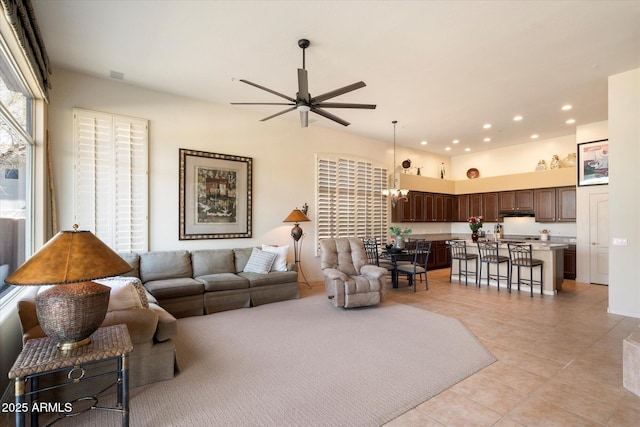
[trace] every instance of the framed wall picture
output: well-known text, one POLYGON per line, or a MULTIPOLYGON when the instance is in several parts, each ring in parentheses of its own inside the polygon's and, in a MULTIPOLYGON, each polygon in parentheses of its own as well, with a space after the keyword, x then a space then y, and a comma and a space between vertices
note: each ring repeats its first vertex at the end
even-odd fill
POLYGON ((609 183, 608 170, 608 140, 600 140, 578 144, 577 160, 578 186, 600 185, 609 183))
POLYGON ((214 153, 185 149, 179 149, 179 240, 248 238, 252 237, 252 158, 248 157, 214 153))

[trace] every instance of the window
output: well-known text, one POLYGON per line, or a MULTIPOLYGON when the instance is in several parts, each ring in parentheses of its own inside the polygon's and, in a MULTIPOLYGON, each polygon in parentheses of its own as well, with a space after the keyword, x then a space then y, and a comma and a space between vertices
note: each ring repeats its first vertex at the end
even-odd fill
POLYGON ((148 250, 148 166, 147 162, 148 128, 147 120, 108 114, 78 109, 74 109, 74 140, 75 162, 74 187, 74 221, 82 229, 91 231, 114 251, 121 252, 138 252, 148 250))
POLYGON ((4 279, 14 271, 25 261, 27 253, 31 247, 29 238, 32 220, 30 205, 32 186, 32 154, 33 138, 31 134, 32 128, 32 108, 33 100, 10 58, 6 54, 5 46, 0 45, 0 297, 9 291, 10 287, 4 284, 4 279))
POLYGON ((343 237, 377 237, 380 242, 386 241, 387 235, 387 198, 382 194, 382 190, 386 188, 387 176, 386 168, 375 164, 367 160, 341 155, 317 155, 317 229, 316 235, 318 240, 326 238, 343 237))

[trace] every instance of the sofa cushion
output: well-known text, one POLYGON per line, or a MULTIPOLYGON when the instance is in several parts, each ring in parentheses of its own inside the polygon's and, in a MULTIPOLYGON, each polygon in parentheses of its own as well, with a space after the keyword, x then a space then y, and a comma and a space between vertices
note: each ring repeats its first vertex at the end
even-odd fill
POLYGON ((192 278, 192 271, 190 255, 188 251, 160 251, 156 252, 149 252, 140 254, 140 277, 145 286, 148 281, 162 280, 178 278, 192 278))
POLYGON ((149 306, 148 298, 146 290, 139 279, 135 277, 115 276, 102 279, 94 280, 94 282, 108 286, 112 288, 110 296, 109 310, 122 309, 138 307, 148 308, 149 306), (110 301, 117 299, 123 303, 127 301, 123 300, 128 296, 124 293, 129 291, 129 287, 133 287, 137 293, 140 304, 136 304, 133 297, 131 300, 131 306, 118 308, 111 306, 116 305, 117 301, 110 301))
POLYGON ((242 272, 252 253, 253 247, 249 247, 247 248, 235 248, 233 249, 235 260, 235 272, 237 273, 242 272))
POLYGON ((243 272, 249 272, 261 274, 266 274, 270 271, 273 264, 277 255, 274 253, 263 251, 257 248, 253 248, 252 253, 244 268, 243 272))
POLYGON ((249 289, 249 282, 247 279, 232 273, 221 273, 217 274, 213 274, 195 277, 198 280, 204 284, 204 288, 206 292, 238 289, 249 289))
POLYGON ((152 341, 157 329, 158 321, 158 317, 154 310, 142 308, 135 308, 137 309, 119 310, 108 312, 101 326, 109 326, 121 324, 126 324, 131 340, 133 344, 148 342, 152 341))
POLYGON ((291 282, 297 282, 298 278, 298 274, 297 271, 289 271, 285 272, 270 272, 266 274, 253 273, 249 272, 238 273, 238 275, 248 280, 251 288, 265 286, 281 284, 291 282))
POLYGON ((203 283, 194 279, 186 277, 181 278, 149 281, 144 284, 146 288, 156 299, 160 300, 170 298, 203 294, 204 292, 204 287, 203 283))
POLYGON ((281 246, 271 246, 263 244, 262 249, 263 251, 272 252, 277 255, 275 260, 272 266, 271 271, 287 271, 287 257, 289 249, 289 245, 281 246))
POLYGON ((214 249, 212 250, 197 250, 191 252, 191 259, 194 277, 220 273, 235 273, 234 252, 230 249, 214 249))
POLYGON ((121 276, 134 277, 140 277, 140 272, 139 268, 140 262, 140 257, 138 253, 131 252, 117 253, 123 259, 130 265, 134 268, 129 272, 121 274, 121 276))

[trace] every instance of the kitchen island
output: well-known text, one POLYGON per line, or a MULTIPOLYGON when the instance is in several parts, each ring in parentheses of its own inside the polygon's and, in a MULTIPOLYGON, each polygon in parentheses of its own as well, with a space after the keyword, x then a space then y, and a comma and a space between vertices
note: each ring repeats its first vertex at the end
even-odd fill
MULTIPOLYGON (((554 295, 561 289, 564 278, 564 249, 568 248, 567 242, 561 241, 546 241, 511 238, 498 240, 500 255, 509 256, 507 242, 531 243, 533 252, 532 257, 544 261, 543 294, 548 295, 554 295)), ((468 234, 450 233, 440 233, 438 234, 413 234, 407 237, 408 241, 420 239, 432 241, 465 240, 467 244, 467 251, 478 255, 478 246, 470 240, 468 234)), ((483 266, 483 275, 480 279, 480 285, 498 286, 494 279, 488 281, 486 274, 487 268, 483 266)), ((452 280, 459 280, 457 268, 457 263, 453 263, 452 280)), ((529 269, 521 269, 522 278, 528 278, 529 269)), ((507 267, 505 263, 501 267, 501 275, 506 273, 507 267)), ((529 286, 521 284, 521 291, 529 291, 529 286)), ((475 267, 475 262, 470 262, 468 268, 472 271, 475 267)), ((534 271, 534 279, 538 275, 537 267, 534 271)), ((517 285, 514 279, 513 290, 517 290, 517 285)), ((492 265, 492 274, 495 274, 495 265, 492 265)), ((538 287, 534 287, 534 294, 538 291, 538 287)), ((517 271, 514 267, 514 277, 517 271)), ((504 280, 501 284, 504 290, 504 280)), ((495 240, 485 240, 491 242, 495 240)))

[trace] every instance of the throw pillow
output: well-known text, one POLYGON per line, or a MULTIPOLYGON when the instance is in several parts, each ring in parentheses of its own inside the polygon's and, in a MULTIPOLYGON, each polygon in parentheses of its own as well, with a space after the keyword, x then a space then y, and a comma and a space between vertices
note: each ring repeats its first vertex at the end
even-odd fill
POLYGON ((287 271, 287 257, 289 245, 283 246, 271 246, 262 244, 262 250, 265 251, 274 253, 277 255, 275 260, 272 266, 271 271, 287 271))
POLYGON ((103 279, 95 280, 93 281, 111 288, 109 303, 108 312, 119 310, 124 310, 134 308, 142 308, 143 306, 139 293, 134 284, 134 278, 122 277, 112 277, 103 279))
POLYGON ((251 255, 244 268, 243 272, 250 272, 262 274, 265 274, 269 272, 271 268, 276 257, 276 254, 274 253, 263 251, 257 248, 253 248, 251 255))
POLYGON ((107 286, 111 286, 106 281, 114 281, 126 283, 131 283, 134 287, 138 295, 143 308, 149 308, 149 304, 146 290, 143 285, 140 279, 136 277, 122 276, 114 276, 98 280, 95 280, 95 282, 100 283, 107 286))

